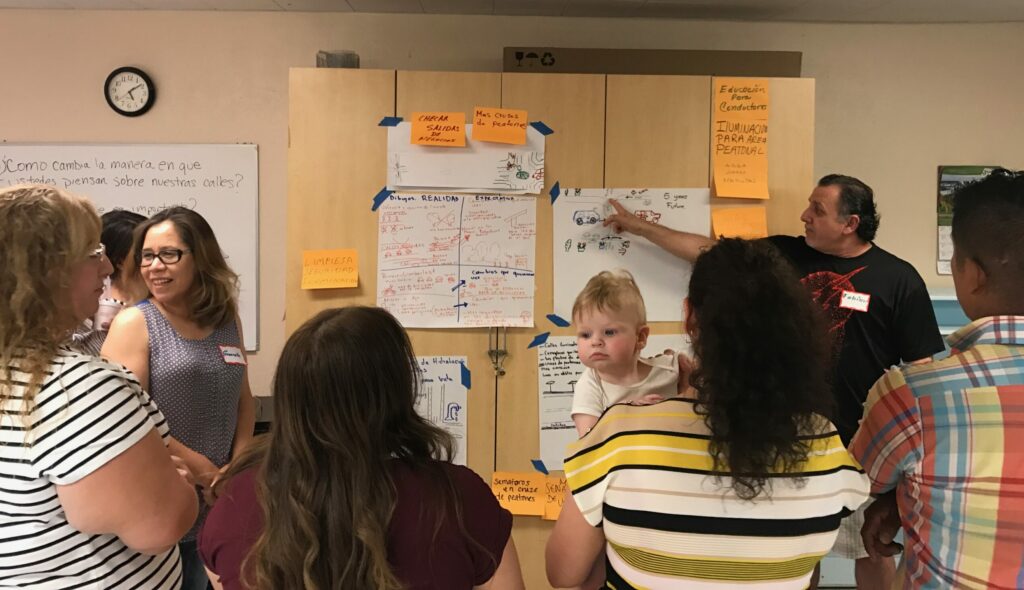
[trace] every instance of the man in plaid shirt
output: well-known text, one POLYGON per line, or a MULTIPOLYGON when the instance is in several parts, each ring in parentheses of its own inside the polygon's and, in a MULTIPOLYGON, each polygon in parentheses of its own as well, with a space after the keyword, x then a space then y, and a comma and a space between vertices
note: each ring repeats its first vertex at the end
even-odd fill
POLYGON ((1024 588, 1024 174, 999 169, 982 181, 963 187, 955 196, 952 234, 955 248, 952 269, 958 300, 972 322, 948 338, 952 356, 933 363, 890 370, 871 388, 862 423, 850 446, 851 453, 862 464, 879 499, 869 509, 862 535, 871 556, 896 554, 901 548, 891 540, 901 525, 907 545, 900 580, 905 588, 1024 588))

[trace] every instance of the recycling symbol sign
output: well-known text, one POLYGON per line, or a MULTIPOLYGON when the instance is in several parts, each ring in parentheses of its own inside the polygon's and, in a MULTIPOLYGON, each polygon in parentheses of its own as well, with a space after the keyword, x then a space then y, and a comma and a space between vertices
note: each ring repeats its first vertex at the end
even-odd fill
POLYGON ((555 64, 555 59, 551 52, 545 52, 541 58, 541 65, 550 67, 555 64))

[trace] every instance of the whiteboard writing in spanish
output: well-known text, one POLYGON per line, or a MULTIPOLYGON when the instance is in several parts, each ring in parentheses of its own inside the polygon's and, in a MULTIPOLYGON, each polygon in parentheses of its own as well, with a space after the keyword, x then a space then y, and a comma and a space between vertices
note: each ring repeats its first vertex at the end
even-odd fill
POLYGON ((531 197, 492 195, 416 194, 397 193, 389 196, 378 209, 378 261, 377 304, 393 313, 405 327, 436 327, 533 326, 536 219, 536 200, 531 197))
POLYGON ((171 206, 184 206, 199 212, 210 224, 230 266, 240 277, 239 303, 246 350, 258 349, 258 166, 256 145, 175 144, 133 145, 103 144, 91 145, 1 144, 0 149, 0 187, 28 183, 47 184, 90 198, 100 214, 110 210, 126 209, 148 217, 171 206))

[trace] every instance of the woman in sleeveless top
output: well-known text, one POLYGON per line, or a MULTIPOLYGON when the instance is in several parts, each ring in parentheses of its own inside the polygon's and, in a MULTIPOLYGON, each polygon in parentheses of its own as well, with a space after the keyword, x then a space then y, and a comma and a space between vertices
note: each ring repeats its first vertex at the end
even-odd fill
POLYGON ((181 588, 181 563, 176 544, 196 519, 197 502, 191 483, 177 472, 165 445, 168 434, 164 416, 139 384, 119 367, 66 347, 71 330, 96 311, 104 280, 113 269, 100 242, 100 222, 90 202, 47 185, 22 185, 0 191, 0 339, 0 587, 100 590, 139 588, 169 590, 181 588))
MULTIPOLYGON (((250 392, 242 336, 237 315, 237 277, 228 266, 210 226, 197 212, 178 206, 154 215, 136 230, 133 253, 151 296, 135 307, 124 310, 113 320, 102 355, 129 368, 162 408, 170 428, 172 452, 183 459, 193 473, 201 490, 207 494, 218 473, 251 441, 255 418, 254 403, 250 392)), ((183 590, 201 590, 207 587, 206 574, 196 553, 195 536, 207 512, 204 505, 194 528, 182 539, 181 547, 185 572, 183 590)))
POLYGON ((99 356, 110 325, 119 312, 145 298, 148 293, 134 263, 134 257, 130 256, 135 228, 147 219, 144 215, 125 210, 119 209, 104 213, 101 217, 102 225, 101 242, 106 250, 106 256, 113 268, 113 272, 105 283, 105 287, 99 301, 99 306, 94 316, 82 324, 73 336, 73 348, 90 355, 99 356))

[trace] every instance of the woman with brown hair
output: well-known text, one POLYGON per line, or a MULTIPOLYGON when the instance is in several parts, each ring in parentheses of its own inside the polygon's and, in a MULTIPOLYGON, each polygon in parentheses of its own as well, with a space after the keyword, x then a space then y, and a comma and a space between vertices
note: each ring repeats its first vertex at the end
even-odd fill
MULTIPOLYGON (((210 226, 201 215, 184 207, 174 207, 154 215, 136 228, 133 255, 151 296, 137 305, 120 312, 113 322, 101 353, 131 370, 160 406, 170 427, 172 453, 184 460, 204 491, 208 491, 219 471, 251 441, 256 416, 248 380, 242 335, 237 315, 237 277, 228 266, 210 226)), ((209 584, 195 549, 195 536, 207 510, 203 509, 197 522, 180 543, 184 568, 183 590, 203 590, 209 584)))
POLYGON ((89 201, 48 186, 23 185, 0 191, 0 587, 93 588, 173 590, 181 586, 181 563, 175 543, 195 521, 197 502, 192 486, 176 471, 163 440, 168 438, 165 418, 137 381, 121 369, 94 356, 78 353, 65 346, 73 329, 96 312, 105 279, 113 270, 100 241, 100 221, 89 201))
POLYGON ((234 464, 200 536, 201 553, 206 564, 227 590, 327 589, 416 590, 523 589, 523 582, 511 534, 512 515, 499 506, 489 487, 473 471, 451 464, 453 439, 414 411, 419 383, 417 361, 405 331, 386 310, 366 306, 325 310, 301 326, 285 344, 274 379, 274 419, 270 433, 234 464))

